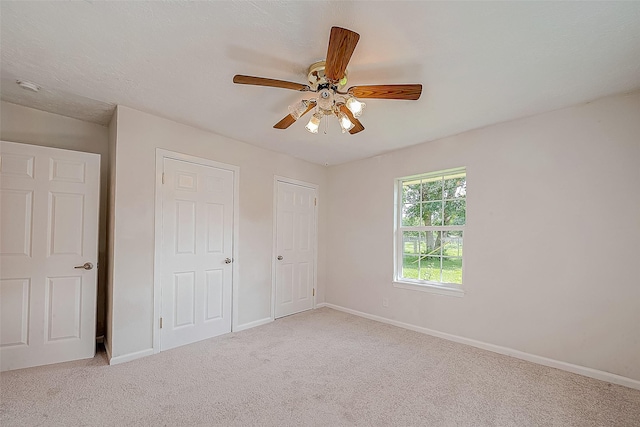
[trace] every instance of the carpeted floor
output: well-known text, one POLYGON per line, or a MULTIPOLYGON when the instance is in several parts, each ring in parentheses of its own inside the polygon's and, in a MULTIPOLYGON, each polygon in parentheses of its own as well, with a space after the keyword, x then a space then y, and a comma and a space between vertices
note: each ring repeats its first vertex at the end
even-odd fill
POLYGON ((0 375, 0 422, 2 426, 148 425, 335 426, 347 425, 400 426, 640 426, 640 391, 623 387, 481 350, 328 309, 328 307, 281 319, 267 325, 205 341, 120 365, 108 366, 103 352, 89 360, 7 372, 0 375))

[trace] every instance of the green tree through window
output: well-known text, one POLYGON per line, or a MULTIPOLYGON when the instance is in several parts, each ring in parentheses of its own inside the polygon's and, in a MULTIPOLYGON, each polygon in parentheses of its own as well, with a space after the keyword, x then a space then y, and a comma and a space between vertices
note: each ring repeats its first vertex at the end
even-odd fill
POLYGON ((462 285, 463 232, 466 221, 466 174, 464 169, 459 169, 397 180, 400 197, 399 202, 397 244, 396 280, 435 284, 462 285))

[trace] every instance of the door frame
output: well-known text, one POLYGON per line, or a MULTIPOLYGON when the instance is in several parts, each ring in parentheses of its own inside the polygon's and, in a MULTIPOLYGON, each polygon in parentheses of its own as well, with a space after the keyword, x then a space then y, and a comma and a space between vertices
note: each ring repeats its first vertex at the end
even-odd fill
POLYGON ((233 175, 234 186, 233 191, 233 219, 232 244, 233 248, 232 255, 233 261, 232 265, 231 320, 231 331, 237 330, 238 314, 237 302, 238 270, 238 264, 239 198, 239 175, 240 167, 182 153, 156 148, 155 210, 154 257, 154 288, 153 297, 154 301, 152 334, 153 338, 153 354, 160 353, 160 326, 161 304, 161 264, 163 236, 162 229, 162 207, 163 163, 165 158, 193 163, 204 166, 208 166, 231 171, 233 175))
POLYGON ((312 309, 316 309, 317 285, 318 257, 318 214, 319 192, 319 185, 283 176, 274 175, 273 216, 273 235, 272 258, 272 278, 271 301, 271 312, 270 314, 271 320, 275 320, 276 292, 276 281, 277 277, 276 272, 277 242, 277 218, 278 196, 278 183, 281 182, 313 189, 315 193, 316 202, 314 206, 314 219, 313 234, 314 240, 313 251, 314 267, 312 277, 312 285, 315 290, 312 300, 312 309))

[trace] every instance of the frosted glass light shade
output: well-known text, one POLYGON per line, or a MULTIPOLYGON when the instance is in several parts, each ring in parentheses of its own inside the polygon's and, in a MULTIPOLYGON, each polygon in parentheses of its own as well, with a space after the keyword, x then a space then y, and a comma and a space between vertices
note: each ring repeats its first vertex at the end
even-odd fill
POLYGON ((307 109, 309 104, 309 101, 305 100, 301 100, 295 104, 289 106, 289 110, 292 117, 297 120, 302 116, 307 109))
POLYGON ((346 114, 342 112, 341 112, 339 113, 338 114, 338 118, 340 125, 342 129, 342 133, 344 133, 350 130, 354 127, 354 125, 350 120, 346 114))
POLYGON ((322 116, 318 113, 315 113, 310 119, 307 125, 306 124, 306 129, 311 133, 318 133, 318 130, 322 116))
POLYGON ((357 100, 356 98, 352 97, 350 97, 346 102, 347 107, 352 113, 356 118, 360 117, 364 108, 365 108, 366 104, 357 100))

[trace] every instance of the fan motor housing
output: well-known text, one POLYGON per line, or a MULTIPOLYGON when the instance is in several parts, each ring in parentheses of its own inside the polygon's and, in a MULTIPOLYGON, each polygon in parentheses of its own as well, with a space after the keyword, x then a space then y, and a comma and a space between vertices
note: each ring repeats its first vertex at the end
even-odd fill
MULTIPOLYGON (((308 79, 309 85, 312 90, 318 90, 322 86, 326 85, 327 87, 331 86, 328 81, 325 74, 325 67, 326 63, 323 59, 323 61, 319 61, 309 66, 308 71, 308 79)), ((344 75, 335 87, 339 90, 343 88, 347 82, 348 72, 346 69, 344 75)))

